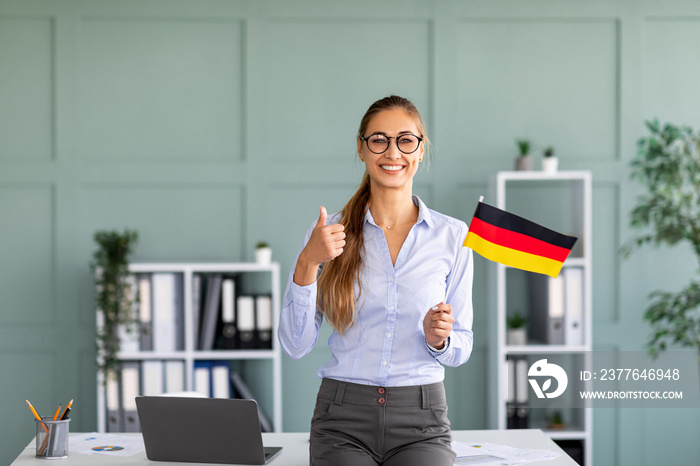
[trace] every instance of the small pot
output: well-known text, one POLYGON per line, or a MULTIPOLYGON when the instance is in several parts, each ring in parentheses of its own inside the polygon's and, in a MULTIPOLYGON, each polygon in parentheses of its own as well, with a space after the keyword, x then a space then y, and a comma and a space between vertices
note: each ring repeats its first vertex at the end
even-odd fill
POLYGON ((518 171, 529 171, 534 169, 534 161, 531 155, 521 155, 516 158, 515 165, 515 169, 518 171))
POLYGON ((260 248, 256 248, 255 253, 256 263, 263 265, 268 265, 271 263, 271 259, 272 251, 270 247, 264 247, 260 248))
POLYGON ((542 157, 542 171, 546 173, 556 173, 558 169, 558 159, 555 155, 550 157, 542 157))
POLYGON ((523 328, 507 329, 506 341, 507 345, 511 345, 518 346, 527 344, 527 339, 526 328, 522 327, 523 328))

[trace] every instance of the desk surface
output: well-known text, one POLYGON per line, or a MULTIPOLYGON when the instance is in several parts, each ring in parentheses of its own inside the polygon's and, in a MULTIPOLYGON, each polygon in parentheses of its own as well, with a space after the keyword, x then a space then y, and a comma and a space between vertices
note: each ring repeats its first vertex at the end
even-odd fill
MULTIPOLYGON (((521 430, 487 430, 453 431, 453 440, 467 442, 485 442, 506 445, 519 448, 544 449, 559 452, 562 456, 549 460, 527 463, 533 466, 577 466, 575 462, 569 457, 548 437, 541 430, 533 429, 521 430)), ((66 459, 49 461, 35 458, 35 448, 25 448, 10 466, 45 465, 123 465, 128 466, 187 465, 192 466, 196 463, 169 463, 149 461, 143 452, 127 457, 111 457, 104 455, 91 455, 75 454, 66 459)), ((308 466, 308 433, 263 433, 263 441, 266 446, 283 446, 282 454, 270 462, 270 466, 308 466)))

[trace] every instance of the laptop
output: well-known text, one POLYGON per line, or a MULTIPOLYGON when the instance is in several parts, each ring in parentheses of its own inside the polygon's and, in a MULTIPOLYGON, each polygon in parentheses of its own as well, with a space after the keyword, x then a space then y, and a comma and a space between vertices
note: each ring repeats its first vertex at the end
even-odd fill
POLYGON ((163 461, 263 465, 280 453, 282 447, 263 447, 256 401, 248 399, 225 399, 149 396, 136 397, 137 408, 147 456, 148 460, 163 461))

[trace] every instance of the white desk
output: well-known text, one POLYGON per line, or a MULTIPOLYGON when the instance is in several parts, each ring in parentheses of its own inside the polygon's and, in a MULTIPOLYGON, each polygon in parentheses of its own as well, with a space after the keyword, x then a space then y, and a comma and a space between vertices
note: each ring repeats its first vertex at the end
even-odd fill
MULTIPOLYGON (((539 466, 578 466, 575 462, 569 457, 548 437, 542 431, 535 429, 526 429, 522 430, 489 430, 453 431, 453 440, 468 442, 485 442, 506 445, 520 448, 543 449, 554 451, 563 455, 555 459, 529 463, 526 465, 539 466)), ((11 466, 18 466, 39 465, 43 466, 56 465, 121 465, 130 466, 185 465, 192 466, 196 463, 170 463, 150 461, 146 458, 145 451, 128 457, 111 457, 104 455, 89 455, 75 454, 66 459, 60 460, 44 460, 35 458, 35 448, 28 448, 23 450, 11 466)), ((267 446, 283 446, 282 454, 270 462, 271 466, 308 466, 308 433, 263 433, 263 443, 267 446)), ((201 466, 211 466, 202 463, 201 466)))

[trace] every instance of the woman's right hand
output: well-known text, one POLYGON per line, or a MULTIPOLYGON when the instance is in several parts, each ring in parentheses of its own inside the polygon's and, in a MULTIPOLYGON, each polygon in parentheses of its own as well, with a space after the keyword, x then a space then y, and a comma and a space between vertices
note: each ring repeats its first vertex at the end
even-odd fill
POLYGON ((345 245, 345 239, 344 226, 341 224, 336 224, 326 225, 327 213, 325 207, 321 206, 319 218, 305 247, 302 251, 298 259, 293 281, 298 285, 305 286, 314 282, 320 265, 333 259, 341 254, 345 245))

